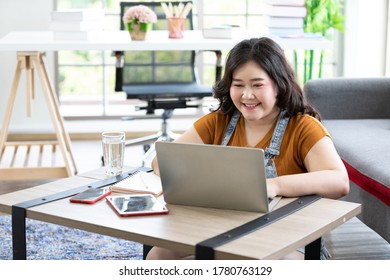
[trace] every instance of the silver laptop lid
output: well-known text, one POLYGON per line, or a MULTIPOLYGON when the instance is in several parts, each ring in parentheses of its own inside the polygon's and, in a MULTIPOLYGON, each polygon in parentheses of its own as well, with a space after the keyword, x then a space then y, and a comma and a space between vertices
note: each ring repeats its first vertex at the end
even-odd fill
POLYGON ((260 149, 213 145, 174 143, 170 142, 156 142, 156 149, 164 197, 167 203, 184 205, 259 212, 265 213, 269 211, 264 164, 264 152, 260 149))

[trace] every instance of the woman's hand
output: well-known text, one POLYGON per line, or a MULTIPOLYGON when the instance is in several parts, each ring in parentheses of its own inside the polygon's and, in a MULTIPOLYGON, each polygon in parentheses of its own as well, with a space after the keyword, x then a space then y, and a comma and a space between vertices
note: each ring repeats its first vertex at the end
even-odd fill
POLYGON ((332 142, 329 137, 324 137, 315 144, 309 152, 305 159, 305 165, 308 171, 307 173, 294 174, 281 176, 267 180, 267 185, 268 197, 272 198, 276 196, 295 197, 306 195, 316 194, 328 198, 336 199, 347 194, 349 190, 349 184, 348 175, 344 165, 336 151, 332 142))
POLYGON ((277 182, 277 178, 272 178, 270 179, 266 179, 267 189, 268 198, 273 198, 278 195, 278 189, 277 182))

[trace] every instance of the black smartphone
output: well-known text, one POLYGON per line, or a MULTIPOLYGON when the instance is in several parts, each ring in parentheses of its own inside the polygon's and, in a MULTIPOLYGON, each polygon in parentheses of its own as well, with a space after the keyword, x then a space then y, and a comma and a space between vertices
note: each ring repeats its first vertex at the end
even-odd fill
POLYGON ((111 194, 111 188, 107 187, 105 188, 91 188, 84 191, 70 198, 70 202, 77 203, 83 203, 92 204, 111 194))

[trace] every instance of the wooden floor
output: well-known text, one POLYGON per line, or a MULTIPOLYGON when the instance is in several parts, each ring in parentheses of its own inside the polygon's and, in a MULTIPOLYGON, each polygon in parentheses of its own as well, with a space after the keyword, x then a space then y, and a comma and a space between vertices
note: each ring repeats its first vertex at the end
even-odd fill
MULTIPOLYGON (((362 223, 356 217, 346 223, 325 236, 326 244, 334 259, 347 259, 376 260, 385 259, 390 260, 390 244, 362 223)), ((72 146, 77 168, 79 173, 83 173, 97 168, 101 166, 101 145, 100 141, 89 141, 72 141, 72 146)), ((39 185, 49 181, 50 180, 28 181, 12 181, 0 180, 0 194, 2 194, 39 185)), ((125 164, 129 166, 139 166, 142 162, 143 150, 142 146, 126 147, 125 158, 125 164)))

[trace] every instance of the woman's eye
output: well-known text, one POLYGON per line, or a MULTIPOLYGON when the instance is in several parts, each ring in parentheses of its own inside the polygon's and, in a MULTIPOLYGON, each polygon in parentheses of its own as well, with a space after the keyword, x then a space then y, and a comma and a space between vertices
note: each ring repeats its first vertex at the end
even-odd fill
POLYGON ((253 87, 257 88, 262 87, 262 84, 254 84, 253 87))
POLYGON ((239 84, 233 84, 234 87, 238 87, 239 88, 244 86, 240 84, 239 84))

